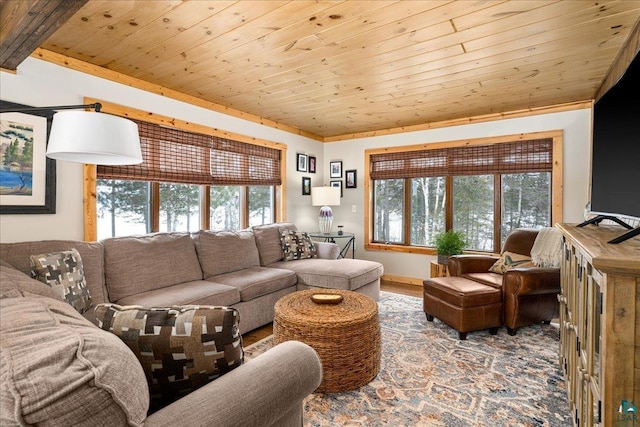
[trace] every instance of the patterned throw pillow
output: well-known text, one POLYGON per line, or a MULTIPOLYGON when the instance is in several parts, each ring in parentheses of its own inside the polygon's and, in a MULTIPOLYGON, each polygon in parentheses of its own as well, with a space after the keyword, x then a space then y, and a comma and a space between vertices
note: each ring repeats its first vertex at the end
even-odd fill
POLYGON ((90 309, 92 305, 90 292, 86 284, 81 256, 76 249, 71 250, 30 256, 31 268, 31 276, 36 279, 48 285, 66 301, 76 309, 79 313, 83 313, 90 309))
POLYGON ((120 306, 115 304, 105 303, 96 306, 95 312, 99 327, 113 333, 122 339, 129 347, 140 361, 148 381, 151 398, 151 412, 161 408, 241 365, 244 360, 242 341, 238 326, 239 314, 236 309, 224 307, 204 306, 177 306, 162 308, 143 308, 139 306, 120 306))
POLYGON ((284 261, 298 260, 301 259, 312 258, 316 256, 316 248, 308 233, 291 230, 283 230, 280 238, 284 261))
POLYGON ((489 271, 500 274, 503 274, 512 269, 516 268, 533 267, 537 267, 532 261, 530 257, 523 255, 515 253, 505 251, 497 261, 490 267, 489 271))

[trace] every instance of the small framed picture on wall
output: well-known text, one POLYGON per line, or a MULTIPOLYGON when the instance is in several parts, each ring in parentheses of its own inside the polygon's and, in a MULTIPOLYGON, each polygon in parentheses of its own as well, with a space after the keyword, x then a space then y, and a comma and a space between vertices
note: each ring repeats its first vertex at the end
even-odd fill
POLYGON ((357 188, 357 170, 346 170, 345 173, 345 187, 348 188, 357 188))
POLYGON ((311 178, 309 177, 302 177, 302 195, 310 195, 311 193, 311 178))
POLYGON ((302 172, 307 172, 308 168, 308 156, 305 154, 297 154, 297 166, 296 170, 302 172))
POLYGON ((308 172, 311 173, 316 173, 316 157, 314 156, 309 156, 308 159, 308 172))
POLYGON ((340 188, 340 193, 342 198, 343 196, 343 188, 342 181, 340 180, 334 180, 329 182, 331 187, 336 187, 340 188))
POLYGON ((342 161, 334 161, 330 162, 330 178, 341 178, 342 176, 342 161))

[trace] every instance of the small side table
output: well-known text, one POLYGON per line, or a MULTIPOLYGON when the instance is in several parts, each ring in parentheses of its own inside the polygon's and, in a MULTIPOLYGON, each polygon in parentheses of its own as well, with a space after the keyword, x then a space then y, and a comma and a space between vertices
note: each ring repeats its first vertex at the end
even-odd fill
POLYGON ((342 392, 355 389, 368 383, 374 379, 380 370, 381 350, 380 328, 377 303, 365 295, 351 291, 336 289, 309 289, 288 294, 277 301, 274 308, 273 335, 275 344, 290 340, 302 341, 316 350, 321 361, 323 369, 322 382, 316 391, 324 393, 342 392), (338 294, 343 296, 343 301, 337 304, 316 304, 311 299, 312 294, 338 294))
POLYGON ((341 248, 340 253, 338 258, 345 258, 351 249, 352 258, 355 258, 355 251, 356 247, 355 242, 355 237, 354 233, 343 232, 342 234, 338 234, 338 232, 325 233, 317 232, 311 232, 307 234, 313 238, 320 239, 324 239, 325 242, 335 243, 339 245, 336 241, 336 239, 347 239, 346 243, 341 248))
POLYGON ((430 277, 433 278, 442 277, 446 277, 450 274, 448 274, 447 265, 445 264, 440 264, 436 261, 431 261, 430 268, 430 277))

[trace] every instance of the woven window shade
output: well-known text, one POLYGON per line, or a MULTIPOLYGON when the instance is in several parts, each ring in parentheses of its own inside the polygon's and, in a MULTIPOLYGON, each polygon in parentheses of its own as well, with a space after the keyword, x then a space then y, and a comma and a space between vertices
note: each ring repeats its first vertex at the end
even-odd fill
POLYGON ((96 168, 98 179, 117 179, 209 185, 280 185, 280 151, 276 149, 165 127, 145 122, 137 121, 139 131, 143 161, 140 165, 112 166, 100 165, 96 168))
POLYGON ((399 179, 420 177, 474 175, 514 173, 543 172, 551 172, 553 163, 552 154, 553 143, 551 138, 547 139, 522 141, 478 146, 464 146, 378 154, 370 156, 370 173, 371 179, 399 179))

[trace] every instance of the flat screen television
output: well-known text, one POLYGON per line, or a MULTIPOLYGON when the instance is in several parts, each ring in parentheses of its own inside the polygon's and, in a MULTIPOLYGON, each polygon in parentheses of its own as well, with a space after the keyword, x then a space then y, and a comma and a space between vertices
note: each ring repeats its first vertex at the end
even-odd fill
POLYGON ((624 221, 629 219, 640 220, 640 53, 635 58, 617 83, 604 94, 594 105, 593 120, 593 134, 591 184, 591 212, 598 216, 580 225, 596 224, 605 219, 613 220, 629 230, 618 238, 614 239, 609 243, 618 243, 640 234, 640 227, 633 228, 624 221))

